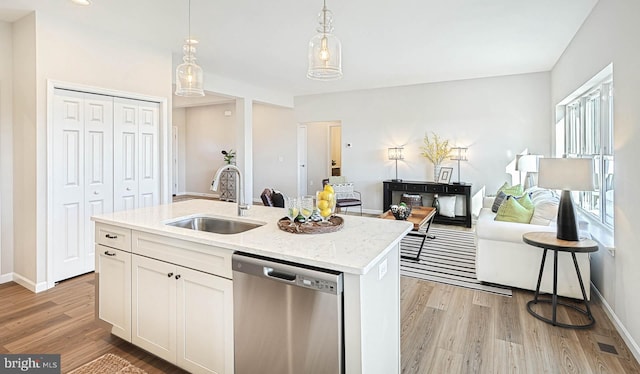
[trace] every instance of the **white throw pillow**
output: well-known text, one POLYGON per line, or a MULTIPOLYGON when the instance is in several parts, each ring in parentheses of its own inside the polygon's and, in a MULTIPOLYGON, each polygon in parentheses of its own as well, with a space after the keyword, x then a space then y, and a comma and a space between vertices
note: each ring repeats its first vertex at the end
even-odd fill
POLYGON ((357 196, 354 192, 354 188, 353 183, 343 183, 341 184, 336 184, 332 185, 335 194, 337 199, 355 199, 358 197, 357 196))
POLYGON ((455 210, 456 196, 441 196, 438 198, 439 204, 439 209, 438 213, 443 216, 454 218, 455 216, 455 210))

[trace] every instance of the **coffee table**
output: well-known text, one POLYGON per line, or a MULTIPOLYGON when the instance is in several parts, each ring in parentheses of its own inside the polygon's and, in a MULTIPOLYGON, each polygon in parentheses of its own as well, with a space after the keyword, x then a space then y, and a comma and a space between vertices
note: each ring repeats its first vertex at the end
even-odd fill
MULTIPOLYGON (((426 238, 435 239, 435 236, 428 234, 429 229, 435 215, 436 209, 432 207, 417 206, 413 206, 410 216, 406 219, 414 225, 413 231, 407 233, 408 236, 421 237, 422 239, 421 245, 416 257, 404 256, 400 256, 403 258, 419 261, 424 244, 426 238), (419 231, 419 229, 426 225, 426 229, 424 233, 419 231)), ((385 219, 395 219, 394 215, 389 210, 378 217, 385 219)))

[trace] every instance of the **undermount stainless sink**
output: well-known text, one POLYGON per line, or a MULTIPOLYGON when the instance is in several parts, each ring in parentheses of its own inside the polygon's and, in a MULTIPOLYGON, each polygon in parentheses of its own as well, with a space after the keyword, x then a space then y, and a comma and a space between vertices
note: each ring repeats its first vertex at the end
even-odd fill
POLYGON ((264 224, 261 224, 216 218, 210 217, 198 216, 188 218, 174 222, 166 223, 166 225, 183 228, 220 234, 232 234, 241 233, 261 226, 264 224))

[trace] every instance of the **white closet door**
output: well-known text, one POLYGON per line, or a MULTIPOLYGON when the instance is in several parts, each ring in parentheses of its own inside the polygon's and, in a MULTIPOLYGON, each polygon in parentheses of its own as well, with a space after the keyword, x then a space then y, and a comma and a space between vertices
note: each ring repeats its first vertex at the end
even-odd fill
POLYGON ((159 141, 158 137, 159 121, 159 104, 150 102, 139 101, 139 172, 139 182, 138 186, 139 198, 139 207, 145 207, 159 204, 160 185, 159 166, 159 141))
POLYGON ((139 152, 138 147, 139 139, 138 130, 138 101, 120 98, 114 98, 114 137, 113 141, 114 147, 114 211, 127 210, 138 208, 138 174, 139 160, 138 156, 139 152))
POLYGON ((94 241, 94 226, 90 220, 90 216, 98 214, 109 213, 113 211, 113 98, 101 95, 85 94, 84 108, 85 142, 84 146, 85 150, 84 164, 85 172, 85 223, 87 224, 84 247, 86 251, 85 267, 89 272, 95 269, 94 241))
POLYGON ((91 215, 104 213, 112 211, 112 107, 112 97, 56 89, 54 97, 53 112, 53 198, 53 218, 51 235, 53 250, 53 277, 55 282, 94 270, 95 264, 93 236, 93 226, 90 221, 91 215))
POLYGON ((71 91, 56 90, 54 97, 53 124, 53 200, 53 217, 51 238, 53 247, 53 280, 57 281, 71 277, 82 273, 85 266, 85 258, 82 248, 85 244, 84 199, 84 169, 83 165, 84 145, 84 112, 83 94, 71 91))

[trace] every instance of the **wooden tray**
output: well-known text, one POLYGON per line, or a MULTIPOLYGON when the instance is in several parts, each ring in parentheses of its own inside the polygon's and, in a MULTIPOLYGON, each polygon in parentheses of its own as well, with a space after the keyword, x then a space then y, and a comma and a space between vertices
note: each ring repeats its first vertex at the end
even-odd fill
POLYGON ((289 226, 291 221, 286 217, 282 218, 278 221, 278 228, 284 231, 296 234, 317 234, 335 232, 342 229, 344 222, 342 218, 335 215, 329 218, 329 223, 311 222, 311 225, 295 221, 293 226, 289 226))

